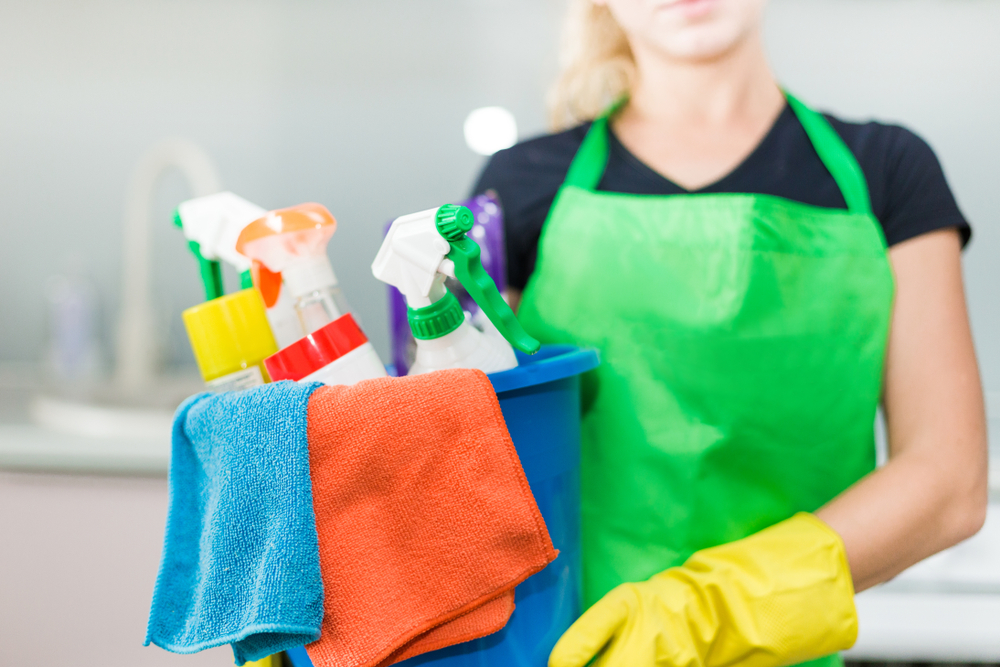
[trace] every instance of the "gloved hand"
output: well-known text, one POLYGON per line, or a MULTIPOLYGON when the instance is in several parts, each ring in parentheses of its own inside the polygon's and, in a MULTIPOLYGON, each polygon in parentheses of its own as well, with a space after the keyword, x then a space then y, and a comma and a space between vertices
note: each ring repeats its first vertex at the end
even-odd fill
POLYGON ((611 591, 580 617, 556 644, 549 658, 549 667, 582 667, 604 648, 594 665, 598 667, 718 667, 738 664, 742 667, 775 667, 813 659, 851 647, 857 638, 857 618, 853 598, 853 585, 842 540, 831 528, 811 514, 803 513, 741 540, 696 552, 682 566, 669 569, 644 582, 622 584, 611 591))

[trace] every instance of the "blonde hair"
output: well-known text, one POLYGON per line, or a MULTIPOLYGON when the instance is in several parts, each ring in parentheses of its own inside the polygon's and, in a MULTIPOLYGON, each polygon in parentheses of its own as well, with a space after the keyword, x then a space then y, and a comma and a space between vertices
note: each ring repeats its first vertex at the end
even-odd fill
POLYGON ((598 116, 614 101, 629 91, 635 77, 635 62, 626 36, 606 5, 595 4, 592 0, 570 0, 560 47, 560 72, 549 94, 548 101, 549 120, 553 130, 561 130, 598 116))

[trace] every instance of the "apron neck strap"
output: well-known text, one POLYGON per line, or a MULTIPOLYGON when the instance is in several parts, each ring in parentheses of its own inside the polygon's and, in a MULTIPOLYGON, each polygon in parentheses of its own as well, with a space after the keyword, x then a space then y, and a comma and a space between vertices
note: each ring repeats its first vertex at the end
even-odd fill
POLYGON ((786 91, 785 95, 792 110, 803 127, 819 157, 836 182, 845 200, 849 211, 853 213, 872 214, 868 187, 863 171, 851 151, 826 119, 819 113, 811 109, 786 91))
MULTIPOLYGON (((825 118, 805 105, 791 94, 784 92, 789 104, 804 129, 819 157, 838 185, 850 212, 871 214, 870 198, 864 174, 850 150, 825 118)), ((626 101, 622 98, 616 102, 603 114, 594 120, 570 166, 564 184, 588 190, 596 190, 607 164, 609 151, 608 126, 609 119, 626 101)))
POLYGON ((623 96, 612 104, 603 114, 594 120, 574 158, 567 173, 564 184, 578 187, 587 190, 595 190, 605 170, 609 155, 608 124, 610 117, 622 107, 627 101, 627 97, 623 96))

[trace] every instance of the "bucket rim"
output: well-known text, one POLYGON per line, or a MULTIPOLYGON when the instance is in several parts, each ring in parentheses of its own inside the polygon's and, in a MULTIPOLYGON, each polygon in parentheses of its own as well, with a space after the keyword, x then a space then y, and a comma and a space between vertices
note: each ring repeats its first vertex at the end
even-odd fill
POLYGON ((597 350, 564 344, 543 345, 536 355, 517 354, 519 367, 487 375, 497 394, 556 381, 584 373, 597 367, 600 362, 597 350))

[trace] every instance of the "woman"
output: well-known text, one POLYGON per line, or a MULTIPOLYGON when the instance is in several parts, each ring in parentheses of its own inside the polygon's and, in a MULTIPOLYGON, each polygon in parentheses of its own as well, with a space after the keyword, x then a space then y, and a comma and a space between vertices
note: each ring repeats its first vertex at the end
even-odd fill
POLYGON ((984 522, 987 487, 983 401, 963 294, 959 254, 970 233, 929 147, 906 129, 874 123, 852 124, 817 114, 780 89, 766 63, 760 35, 764 0, 578 0, 571 19, 565 67, 552 103, 557 122, 568 129, 495 154, 476 187, 499 192, 507 221, 512 298, 528 331, 543 340, 599 347, 603 364, 586 385, 582 474, 585 614, 558 642, 549 661, 555 667, 581 667, 597 654, 600 665, 779 665, 818 658, 832 665, 857 636, 853 594, 886 580, 922 559, 974 534, 984 522), (880 400, 887 420, 890 460, 876 471, 872 422, 880 400))

